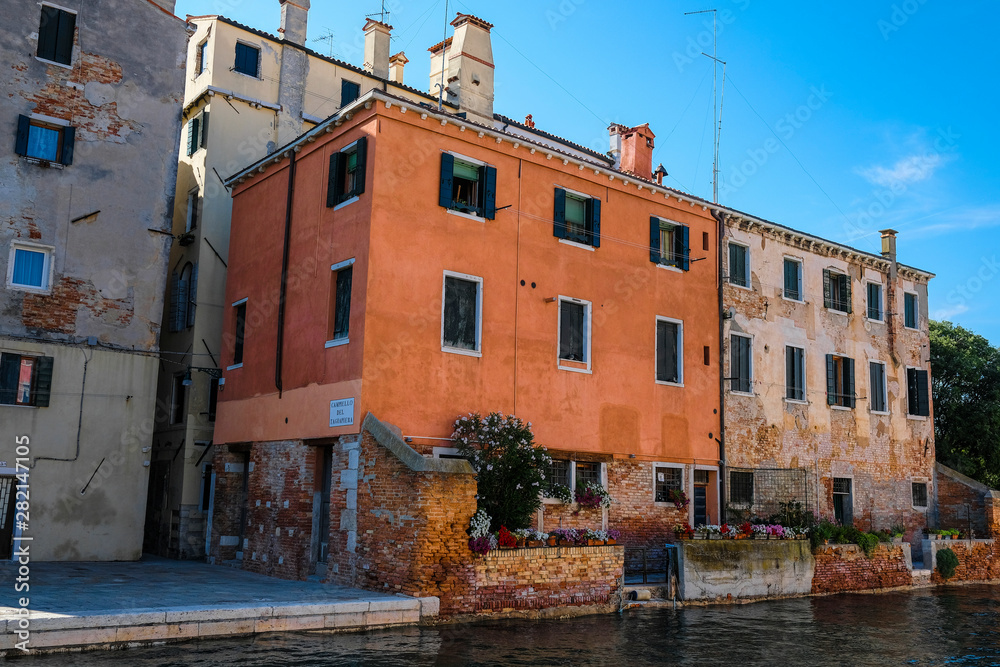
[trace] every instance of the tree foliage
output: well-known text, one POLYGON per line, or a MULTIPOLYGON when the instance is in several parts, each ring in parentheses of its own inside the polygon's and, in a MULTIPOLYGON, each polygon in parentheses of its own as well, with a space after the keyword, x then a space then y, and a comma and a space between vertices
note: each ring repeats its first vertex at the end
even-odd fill
POLYGON ((528 528, 542 501, 540 490, 551 460, 545 448, 535 446, 531 425, 514 416, 493 412, 484 418, 476 412, 456 419, 452 438, 460 453, 468 459, 477 472, 478 492, 478 508, 490 515, 493 532, 504 526, 510 530, 528 528))
POLYGON ((995 488, 1000 487, 1000 350, 990 345, 987 339, 952 323, 930 321, 930 351, 937 459, 944 464, 995 488))

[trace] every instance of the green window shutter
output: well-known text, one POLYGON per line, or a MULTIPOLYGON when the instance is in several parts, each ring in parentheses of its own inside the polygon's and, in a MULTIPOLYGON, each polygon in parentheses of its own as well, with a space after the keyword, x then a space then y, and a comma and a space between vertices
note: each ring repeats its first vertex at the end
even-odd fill
POLYGON ((601 233, 600 227, 601 209, 601 199, 591 198, 586 201, 586 210, 588 225, 588 229, 591 245, 596 248, 600 247, 601 233))
POLYGON ((18 382, 20 366, 20 355, 4 353, 0 355, 0 404, 5 405, 14 405, 16 402, 16 393, 18 382))
POLYGON ((661 242, 660 223, 659 218, 650 216, 650 242, 649 255, 650 261, 657 264, 660 262, 661 248, 661 242))
POLYGON ((357 141, 356 148, 356 166, 355 187, 350 196, 357 196, 361 194, 365 191, 367 152, 367 137, 362 137, 357 141))
POLYGON ((39 357, 35 359, 35 375, 34 400, 33 404, 37 407, 49 407, 54 361, 53 357, 39 357))
POLYGON ((200 141, 199 145, 203 148, 207 147, 207 135, 209 123, 209 111, 205 111, 201 114, 200 131, 200 141))
POLYGON ((930 416, 928 371, 924 370, 915 370, 916 400, 917 416, 930 416))
POLYGON ((827 393, 828 405, 833 405, 837 403, 837 394, 836 380, 835 363, 833 355, 827 353, 826 358, 827 384, 827 393))
POLYGON ((21 114, 18 119, 16 138, 15 153, 22 156, 27 155, 27 147, 30 128, 30 118, 21 114))
POLYGON ((72 61, 72 52, 74 40, 75 26, 76 15, 65 11, 59 11, 57 40, 55 46, 55 56, 54 61, 69 65, 72 61))
POLYGON ((566 191, 560 188, 556 188, 554 195, 554 218, 553 235, 558 238, 566 238, 567 234, 566 223, 566 191))
POLYGON ((339 175, 339 152, 335 152, 330 156, 329 165, 327 193, 327 198, 326 207, 333 207, 337 205, 338 201, 338 183, 340 182, 339 175))
POLYGON ((175 272, 171 274, 170 282, 170 288, 171 298, 170 303, 169 326, 170 332, 178 332, 181 328, 180 322, 179 307, 181 295, 180 292, 180 282, 178 274, 175 272))
POLYGON ((828 309, 832 308, 832 297, 831 274, 829 269, 823 269, 823 285, 824 307, 828 309))
POLYGON ((852 313, 853 304, 852 293, 852 281, 849 275, 845 274, 842 278, 844 288, 843 293, 846 304, 846 313, 852 313))
POLYGON ((46 60, 56 61, 56 50, 60 10, 53 7, 43 5, 41 9, 41 15, 38 35, 37 56, 46 60))
POLYGON ((496 187, 497 171, 495 167, 485 166, 485 175, 483 213, 483 217, 490 220, 495 219, 496 213, 496 187))
POLYGON ((845 358, 843 361, 843 365, 845 392, 848 404, 845 407, 855 408, 856 404, 855 389, 855 373, 854 360, 845 358))
POLYGON ((445 208, 451 208, 452 204, 454 161, 454 157, 448 153, 441 153, 439 205, 445 208))
POLYGON ((918 405, 917 392, 918 394, 916 369, 906 369, 907 385, 907 413, 911 415, 918 415, 918 405))
POLYGON ((61 164, 66 165, 71 165, 73 161, 75 142, 75 127, 65 127, 62 132, 61 164))
POLYGON ((193 155, 197 148, 198 136, 198 118, 193 118, 188 121, 187 147, 186 154, 189 156, 193 155))
POLYGON ((675 227, 675 236, 677 247, 676 252, 679 256, 680 268, 685 271, 689 271, 690 259, 689 234, 689 228, 682 225, 675 227))
POLYGON ((188 290, 186 322, 186 327, 193 327, 195 320, 195 313, 197 302, 198 264, 194 264, 192 268, 191 276, 188 290))

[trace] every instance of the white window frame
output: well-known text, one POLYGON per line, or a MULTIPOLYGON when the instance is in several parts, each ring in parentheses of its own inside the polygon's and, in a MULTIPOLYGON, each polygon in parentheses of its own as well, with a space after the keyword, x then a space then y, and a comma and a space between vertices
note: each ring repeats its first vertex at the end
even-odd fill
POLYGON ((559 306, 556 313, 557 321, 557 331, 556 352, 557 368, 578 373, 592 374, 592 302, 585 300, 567 296, 559 295, 556 301, 559 306), (586 368, 563 365, 564 361, 570 363, 584 363, 564 360, 560 357, 561 329, 561 306, 564 301, 584 306, 584 347, 586 358, 586 368))
POLYGON ((783 255, 782 260, 782 269, 781 296, 784 300, 795 303, 805 303, 804 265, 803 258, 787 255, 783 255), (785 295, 784 275, 784 261, 791 261, 797 264, 797 273, 800 298, 795 300, 785 295))
POLYGON ((689 226, 671 219, 660 216, 652 215, 659 221, 660 233, 660 254, 657 266, 666 270, 683 274, 684 270, 679 267, 662 263, 663 251, 663 239, 664 223, 673 228, 674 232, 680 227, 686 227, 690 230, 689 226))
POLYGON ((753 291, 751 276, 752 276, 752 260, 751 249, 748 243, 732 240, 728 240, 726 250, 726 261, 728 274, 726 282, 729 286, 750 291, 753 291), (746 273, 745 271, 746 286, 736 284, 731 281, 733 268, 730 263, 729 248, 732 245, 740 246, 746 249, 746 273))
POLYGON ((856 518, 860 518, 855 515, 855 501, 857 497, 855 481, 853 474, 843 474, 831 473, 829 478, 831 479, 831 498, 831 510, 832 508, 834 495, 843 495, 833 492, 834 479, 846 479, 850 480, 850 485, 851 513, 852 521, 856 518))
MULTIPOLYGON (((786 343, 784 347, 789 348, 797 349, 802 351, 802 384, 804 399, 791 399, 787 397, 787 365, 788 361, 786 352, 784 361, 785 363, 785 377, 786 381, 784 384, 785 391, 784 402, 789 403, 803 405, 809 405, 808 394, 808 369, 806 347, 798 344, 786 343)), ((751 353, 751 368, 753 362, 751 353)))
POLYGON ((194 78, 196 79, 208 69, 207 64, 207 51, 209 39, 207 35, 203 40, 196 45, 195 58, 195 69, 196 69, 194 78))
MULTIPOLYGON (((355 261, 355 257, 350 259, 331 265, 331 271, 332 275, 337 273, 342 270, 354 265, 355 261)), ((350 341, 349 334, 347 337, 331 339, 325 342, 324 347, 327 349, 348 344, 350 341)), ((332 277, 334 291, 336 288, 335 278, 332 277)), ((352 290, 353 288, 353 281, 352 283, 352 290)))
MULTIPOLYGON (((442 151, 445 153, 452 155, 455 160, 480 167, 496 167, 487 162, 452 151, 442 151)), ((479 216, 450 208, 446 208, 446 212, 453 215, 471 220, 477 221, 485 224, 488 220, 483 216, 479 216)), ((485 182, 482 186, 485 187, 485 182)))
MULTIPOLYGON (((563 190, 568 197, 572 197, 576 199, 583 199, 584 201, 592 199, 598 199, 598 197, 574 190, 561 185, 556 184, 554 188, 563 190)), ((568 239, 560 238, 559 243, 565 244, 574 247, 593 252, 597 249, 591 245, 568 239)), ((568 221, 566 224, 568 230, 568 221)))
POLYGON ((918 293, 904 290, 903 303, 903 327, 908 330, 915 331, 920 331, 920 313, 919 309, 920 301, 918 293), (906 315, 905 310, 906 296, 908 295, 912 296, 914 300, 914 312, 916 327, 911 327, 906 325, 906 315))
POLYGON ((911 478, 910 481, 911 486, 910 491, 910 496, 911 508, 915 511, 926 513, 929 509, 931 502, 931 488, 930 479, 919 477, 917 478, 911 478), (926 500, 926 505, 922 506, 913 505, 912 484, 925 484, 926 500))
POLYGON ((732 394, 743 396, 755 396, 754 387, 754 340, 755 336, 751 334, 730 331, 730 336, 734 336, 750 339, 749 364, 750 377, 749 375, 750 392, 732 390, 732 384, 731 380, 734 376, 733 361, 733 354, 732 345, 730 339, 730 348, 728 358, 729 371, 727 375, 726 386, 728 392, 732 394))
MULTIPOLYGON (((868 359, 869 365, 874 364, 879 364, 883 367, 882 378, 882 394, 886 408, 885 412, 873 410, 871 406, 873 397, 869 397, 868 406, 870 414, 883 415, 891 415, 888 391, 887 384, 888 386, 887 366, 885 362, 877 359, 868 359)), ((871 382, 871 370, 869 366, 868 381, 870 385, 871 382)), ((869 386, 869 393, 872 394, 872 387, 869 386)))
POLYGON ((260 44, 256 44, 246 40, 241 39, 237 39, 233 51, 234 63, 233 67, 231 71, 236 74, 253 78, 256 80, 262 80, 263 54, 263 50, 260 44), (257 71, 256 75, 252 75, 236 70, 235 65, 235 54, 236 44, 242 44, 256 50, 258 54, 257 63, 257 71))
MULTIPOLYGON (((847 270, 835 267, 826 267, 831 280, 830 290, 831 304, 830 308, 824 308, 826 312, 831 312, 846 316, 853 315, 853 300, 855 292, 853 288, 851 276, 847 270), (836 302, 833 297, 833 278, 841 276, 846 277, 848 286, 851 293, 849 301, 845 302, 849 310, 842 310, 836 307, 836 302)), ((864 299, 865 310, 867 311, 867 292, 864 299)), ((824 295, 824 307, 825 305, 825 293, 824 295)))
POLYGON ((8 289, 40 294, 51 294, 54 272, 54 264, 53 259, 55 248, 51 246, 21 241, 13 241, 10 248, 6 283, 8 289), (42 273, 46 283, 41 287, 13 283, 16 249, 26 251, 43 253, 44 259, 42 273))
MULTIPOLYGON (((245 297, 232 303, 232 307, 235 308, 239 306, 244 304, 248 304, 248 297, 245 297)), ((233 365, 227 366, 226 370, 229 371, 237 369, 242 368, 244 364, 243 362, 233 365)), ((245 321, 244 332, 244 356, 245 358, 246 332, 246 323, 245 321)), ((248 307, 247 309, 248 313, 249 311, 248 307)), ((221 385, 220 388, 221 391, 221 385)))
POLYGON ((865 287, 865 298, 864 317, 866 321, 876 323, 884 324, 886 317, 886 292, 884 284, 879 280, 865 279, 863 283, 865 287), (881 305, 881 319, 873 319, 868 316, 869 307, 869 298, 868 291, 869 285, 879 285, 881 305))
MULTIPOLYGON (((35 50, 35 59, 44 63, 71 70, 75 68, 75 63, 78 53, 77 46, 75 43, 75 34, 74 36, 74 44, 72 48, 71 59, 71 63, 67 64, 61 63, 43 58, 37 56, 37 47, 35 50)), ((49 7, 63 11, 79 17, 79 11, 61 5, 50 2, 39 2, 38 7, 49 7)), ((39 36, 36 33, 36 44, 39 36)), ((79 24, 76 28, 79 29, 79 24)))
MULTIPOLYGON (((332 208, 334 212, 335 212, 343 208, 360 200, 360 195, 354 195, 354 196, 341 202, 332 208)), ((350 151, 356 147, 360 140, 360 138, 336 151, 339 153, 344 153, 350 151)), ((343 174, 337 177, 342 178, 343 174)))
POLYGON ((185 233, 190 233, 195 230, 191 227, 193 213, 197 223, 200 224, 202 218, 198 215, 201 203, 200 188, 201 187, 197 186, 188 191, 187 202, 187 208, 185 222, 185 233))
POLYGON ((483 320, 482 316, 483 306, 484 281, 482 277, 445 270, 442 279, 441 323, 440 334, 441 352, 476 357, 482 357, 482 338, 483 320), (449 277, 476 283, 477 287, 476 320, 476 350, 452 347, 445 344, 444 333, 446 290, 447 281, 449 277))
POLYGON ((654 380, 656 384, 677 387, 684 387, 684 328, 683 321, 678 319, 662 316, 656 316, 654 328, 654 380), (657 376, 657 360, 659 352, 657 345, 658 341, 657 331, 659 322, 661 321, 678 325, 677 338, 677 346, 678 352, 677 356, 678 370, 678 382, 660 381, 657 376))
POLYGON ((686 464, 671 462, 653 462, 651 465, 651 477, 652 481, 651 494, 651 498, 654 506, 664 507, 673 506, 674 503, 670 501, 656 501, 656 483, 657 485, 656 472, 656 468, 672 468, 681 470, 681 478, 682 482, 681 491, 687 492, 688 475, 686 473, 686 464))

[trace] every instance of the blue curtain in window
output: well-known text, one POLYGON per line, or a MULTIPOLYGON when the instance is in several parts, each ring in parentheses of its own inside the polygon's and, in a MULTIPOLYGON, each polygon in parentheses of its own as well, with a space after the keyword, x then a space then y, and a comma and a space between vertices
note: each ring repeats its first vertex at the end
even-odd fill
POLYGON ((58 158, 58 154, 60 135, 59 131, 54 129, 36 126, 31 126, 29 130, 27 152, 28 156, 55 162, 58 158))
POLYGON ((40 252, 19 249, 15 249, 13 283, 20 285, 26 285, 40 288, 44 286, 44 254, 40 252))

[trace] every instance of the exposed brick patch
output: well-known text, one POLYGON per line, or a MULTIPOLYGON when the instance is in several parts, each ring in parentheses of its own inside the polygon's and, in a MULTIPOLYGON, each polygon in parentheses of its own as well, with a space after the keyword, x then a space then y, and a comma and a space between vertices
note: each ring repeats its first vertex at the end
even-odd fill
POLYGON ((958 559, 959 564, 956 568, 954 576, 947 580, 943 579, 935 566, 930 579, 934 583, 942 583, 958 581, 991 581, 1000 579, 1000 549, 995 540, 952 540, 943 546, 952 550, 958 559))
POLYGON ((92 316, 111 326, 126 327, 131 323, 134 315, 134 302, 131 293, 124 299, 105 299, 91 282, 64 276, 56 282, 50 294, 25 293, 22 309, 22 322, 30 329, 69 334, 76 332, 77 313, 82 309, 88 310, 92 316))
POLYGON ((984 493, 945 474, 939 472, 936 479, 937 484, 938 523, 941 528, 957 528, 967 532, 970 525, 976 536, 981 537, 987 535, 987 527, 985 513, 984 493))
POLYGON ((857 545, 829 545, 821 546, 814 550, 815 568, 812 584, 812 593, 830 593, 846 591, 890 588, 911 585, 912 575, 906 564, 905 555, 902 547, 897 545, 880 544, 869 559, 857 545))

